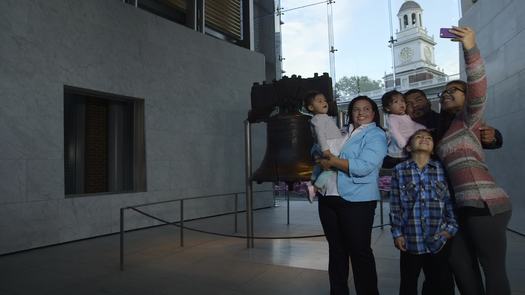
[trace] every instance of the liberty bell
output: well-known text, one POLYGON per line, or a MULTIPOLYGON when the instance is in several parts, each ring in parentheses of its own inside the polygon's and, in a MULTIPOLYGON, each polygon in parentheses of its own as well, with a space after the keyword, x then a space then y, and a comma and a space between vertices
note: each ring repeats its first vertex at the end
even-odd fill
POLYGON ((275 81, 271 84, 255 84, 252 88, 252 108, 249 113, 249 122, 267 122, 267 147, 261 166, 252 174, 252 180, 259 183, 266 182, 285 182, 289 184, 309 180, 315 163, 310 152, 314 142, 309 121, 311 117, 300 112, 305 94, 309 91, 316 90, 323 92, 329 101, 332 116, 336 111, 336 106, 332 98, 332 89, 330 77, 326 73, 321 76, 315 74, 314 78, 303 79, 294 75, 290 78, 284 77, 280 81, 275 81))
POLYGON ((310 154, 310 149, 314 143, 309 124, 309 116, 296 112, 279 114, 268 119, 267 126, 267 147, 264 158, 260 166, 252 176, 252 180, 259 182, 277 182, 281 181, 289 183, 310 180, 312 170, 314 163, 310 154))

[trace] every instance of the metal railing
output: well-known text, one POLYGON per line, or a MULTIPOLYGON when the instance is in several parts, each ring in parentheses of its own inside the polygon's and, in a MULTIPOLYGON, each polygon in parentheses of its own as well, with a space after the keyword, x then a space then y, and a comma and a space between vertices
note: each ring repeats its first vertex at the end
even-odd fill
MULTIPOLYGON (((120 208, 120 271, 124 270, 124 253, 125 217, 125 210, 131 210, 167 225, 177 226, 180 230, 180 246, 184 248, 184 230, 188 230, 208 234, 227 237, 247 239, 248 247, 252 246, 249 243, 255 239, 289 239, 312 238, 323 237, 324 234, 305 235, 297 236, 255 236, 247 230, 245 235, 237 235, 214 232, 188 227, 184 225, 185 220, 184 215, 184 205, 185 201, 200 199, 220 197, 234 197, 234 211, 222 213, 221 215, 235 214, 233 223, 234 233, 238 233, 238 214, 247 210, 239 210, 239 195, 245 194, 245 192, 234 192, 236 193, 216 194, 199 196, 170 200, 146 203, 130 206, 120 208), (179 202, 180 217, 178 221, 169 221, 139 209, 145 207, 162 204, 173 203, 179 202)), ((386 224, 383 224, 383 200, 380 200, 380 224, 372 228, 379 228, 383 229, 386 224)), ((285 194, 287 202, 287 224, 290 224, 290 191, 285 194)), ((266 193, 273 192, 273 190, 263 190, 259 191, 255 191, 252 193, 266 193)), ((201 217, 202 219, 216 217, 217 215, 201 217)))
MULTIPOLYGON (((233 212, 226 212, 222 214, 234 214, 234 232, 238 233, 238 213, 245 211, 246 210, 239 211, 239 200, 238 202, 239 195, 245 194, 245 192, 233 192, 235 193, 215 194, 191 197, 155 202, 146 203, 130 206, 120 208, 120 269, 123 270, 124 260, 124 235, 126 231, 125 228, 125 210, 131 210, 165 224, 176 226, 180 228, 180 246, 184 248, 184 229, 205 233, 222 236, 250 239, 248 235, 244 236, 223 234, 190 228, 184 226, 184 205, 185 201, 200 199, 220 197, 234 197, 234 207, 233 212), (180 212, 179 221, 168 221, 139 209, 140 208, 162 204, 175 203, 180 202, 179 208, 180 212)), ((272 192, 272 190, 264 190, 260 191, 254 191, 254 193, 265 193, 272 192)), ((202 218, 211 218, 209 216, 202 218)))

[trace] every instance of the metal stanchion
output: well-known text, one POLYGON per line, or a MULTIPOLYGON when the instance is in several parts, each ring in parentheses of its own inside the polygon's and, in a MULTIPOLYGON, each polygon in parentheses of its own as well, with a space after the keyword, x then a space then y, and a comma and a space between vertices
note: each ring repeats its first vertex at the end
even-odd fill
POLYGON ((250 189, 251 187, 250 196, 250 212, 251 210, 252 214, 250 214, 250 238, 251 243, 250 241, 251 248, 254 248, 254 225, 253 206, 253 189, 250 180, 250 189))
POLYGON ((380 220, 381 224, 380 228, 383 229, 384 227, 383 206, 383 194, 384 194, 381 190, 380 195, 380 220))
MULTIPOLYGON (((388 198, 390 188, 384 188, 384 187, 380 189, 380 220, 381 224, 380 228, 383 229, 384 227, 384 199, 388 198)), ((392 169, 386 168, 381 168, 379 174, 379 178, 384 177, 391 176, 392 174, 392 169)))
POLYGON ((246 230, 247 248, 253 248, 253 228, 252 195, 253 191, 251 177, 252 168, 251 167, 251 125, 249 121, 245 120, 245 170, 246 192, 246 230))
POLYGON ((238 195, 236 192, 234 195, 234 228, 234 232, 237 233, 238 231, 238 195))
POLYGON ((181 200, 180 203, 180 246, 183 247, 184 247, 184 210, 184 200, 181 200))
POLYGON ((120 211, 120 270, 123 271, 124 269, 124 208, 121 208, 120 211))
POLYGON ((278 182, 274 183, 272 183, 273 193, 273 207, 279 207, 279 200, 277 199, 280 195, 280 187, 278 182), (277 190, 276 188, 277 186, 277 190))
POLYGON ((287 223, 289 226, 290 222, 290 193, 289 189, 291 188, 288 187, 285 194, 286 194, 287 202, 287 223))

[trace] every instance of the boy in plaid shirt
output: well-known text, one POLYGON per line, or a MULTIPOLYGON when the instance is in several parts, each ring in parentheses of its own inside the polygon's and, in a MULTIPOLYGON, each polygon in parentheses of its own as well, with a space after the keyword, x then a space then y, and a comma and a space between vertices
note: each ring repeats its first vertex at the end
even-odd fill
POLYGON ((440 162, 430 159, 434 145, 430 131, 423 129, 417 131, 410 137, 406 148, 410 155, 410 159, 395 166, 392 174, 390 198, 390 212, 391 230, 394 240, 394 246, 400 250, 400 264, 401 280, 399 294, 408 295, 417 294, 417 284, 419 275, 422 268, 425 275, 422 294, 454 294, 454 283, 448 264, 448 241, 457 231, 457 225, 453 211, 453 206, 442 166, 440 162))

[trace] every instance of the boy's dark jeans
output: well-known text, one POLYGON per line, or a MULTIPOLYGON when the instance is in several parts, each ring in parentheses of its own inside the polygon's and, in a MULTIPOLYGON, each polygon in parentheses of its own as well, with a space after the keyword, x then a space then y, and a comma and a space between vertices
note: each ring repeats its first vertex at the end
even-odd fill
POLYGON ((401 281, 399 295, 417 295, 418 278, 422 268, 425 275, 425 279, 422 292, 423 295, 450 295, 454 294, 454 280, 448 262, 450 243, 449 241, 437 254, 421 254, 419 255, 401 251, 400 265, 401 281))

